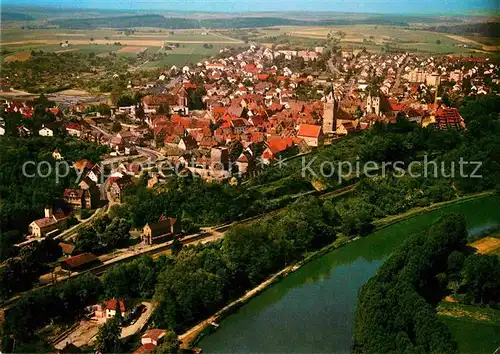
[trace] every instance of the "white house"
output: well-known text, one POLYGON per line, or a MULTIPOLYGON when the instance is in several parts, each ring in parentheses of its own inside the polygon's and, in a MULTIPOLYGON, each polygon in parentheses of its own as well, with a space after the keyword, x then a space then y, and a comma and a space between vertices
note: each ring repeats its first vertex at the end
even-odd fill
POLYGON ((54 131, 48 127, 42 126, 42 129, 39 130, 39 135, 42 136, 47 136, 52 137, 54 135, 54 131))
POLYGON ((117 308, 119 308, 122 317, 125 317, 127 313, 126 309, 125 304, 122 300, 114 299, 112 299, 107 301, 106 306, 106 318, 110 318, 114 317, 117 313, 117 308))

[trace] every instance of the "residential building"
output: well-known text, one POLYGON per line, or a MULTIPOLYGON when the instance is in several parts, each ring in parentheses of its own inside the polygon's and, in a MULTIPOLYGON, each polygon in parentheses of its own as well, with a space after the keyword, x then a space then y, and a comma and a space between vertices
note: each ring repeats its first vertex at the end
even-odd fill
POLYGON ((317 147, 322 145, 324 136, 323 137, 322 127, 318 125, 305 124, 301 124, 297 133, 297 137, 303 139, 308 146, 313 147, 317 147))
POLYGON ((162 216, 156 223, 149 223, 144 226, 143 231, 141 237, 143 243, 150 245, 154 243, 165 239, 170 238, 180 233, 181 229, 179 220, 170 217, 166 217, 162 216))
POLYGON ((66 227, 67 218, 65 214, 61 212, 54 214, 51 207, 46 207, 44 211, 46 217, 33 221, 29 226, 30 234, 35 237, 44 237, 49 234, 64 230, 66 227))

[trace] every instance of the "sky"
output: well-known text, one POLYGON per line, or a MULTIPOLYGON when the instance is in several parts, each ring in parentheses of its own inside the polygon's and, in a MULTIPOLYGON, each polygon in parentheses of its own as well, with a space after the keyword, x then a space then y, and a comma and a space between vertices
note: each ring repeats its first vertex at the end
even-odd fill
POLYGON ((459 13, 471 10, 500 10, 500 1, 496 0, 36 0, 0 0, 3 6, 8 4, 17 5, 29 5, 71 8, 90 8, 128 10, 161 10, 184 11, 213 12, 245 12, 268 11, 325 11, 371 13, 411 13, 444 14, 459 13))

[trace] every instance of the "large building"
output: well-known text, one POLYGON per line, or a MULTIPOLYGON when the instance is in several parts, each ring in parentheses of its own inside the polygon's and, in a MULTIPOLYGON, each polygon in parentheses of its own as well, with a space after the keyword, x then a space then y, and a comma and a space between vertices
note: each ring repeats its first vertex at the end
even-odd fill
POLYGON ((59 213, 53 214, 52 207, 46 207, 44 211, 45 217, 34 221, 29 225, 30 235, 37 237, 44 237, 50 234, 55 232, 64 230, 66 227, 67 217, 63 213, 59 213))
POLYGON ((143 231, 141 236, 143 243, 150 245, 156 242, 170 238, 180 233, 181 229, 180 227, 180 223, 177 219, 168 217, 162 217, 155 223, 149 223, 144 226, 143 231))

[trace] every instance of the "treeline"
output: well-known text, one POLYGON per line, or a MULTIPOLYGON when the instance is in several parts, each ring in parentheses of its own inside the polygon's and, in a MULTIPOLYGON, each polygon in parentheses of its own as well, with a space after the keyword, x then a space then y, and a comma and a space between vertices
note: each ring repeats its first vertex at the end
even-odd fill
POLYGON ((486 22, 484 23, 475 23, 465 24, 450 26, 434 26, 426 27, 425 30, 461 35, 485 36, 486 37, 500 37, 500 22, 486 22))
POLYGON ((354 353, 416 352, 453 353, 457 351, 457 345, 452 339, 449 329, 438 318, 435 310, 426 294, 430 294, 435 290, 436 276, 446 270, 448 257, 454 251, 465 248, 467 233, 465 219, 462 215, 450 214, 443 217, 427 230, 409 237, 391 256, 378 271, 362 288, 359 294, 356 315, 356 324, 353 349, 354 353))
POLYGON ((64 189, 76 180, 76 174, 74 170, 70 169, 68 176, 63 178, 56 179, 56 162, 52 156, 56 148, 60 150, 65 160, 71 163, 80 159, 86 158, 94 162, 99 162, 101 154, 105 152, 106 148, 74 139, 55 137, 51 138, 41 137, 34 137, 27 139, 15 137, 3 137, 0 141, 0 195, 0 226, 1 234, 13 231, 17 234, 26 232, 30 222, 43 216, 43 210, 46 205, 57 205, 62 198, 64 189), (31 160, 35 165, 26 166, 26 173, 33 176, 23 175, 23 165, 31 160), (36 164, 46 161, 49 165, 45 164, 40 169, 41 173, 37 173, 36 164))
POLYGON ((308 198, 297 202, 278 214, 247 226, 239 226, 228 231, 221 242, 183 249, 177 257, 168 262, 159 275, 154 297, 160 304, 154 316, 155 323, 161 327, 181 331, 198 321, 213 313, 230 301, 238 297, 250 288, 258 284, 270 274, 302 258, 305 253, 335 240, 336 236, 334 227, 337 223, 331 205, 316 198, 308 198))
POLYGON ((189 29, 212 28, 224 29, 235 28, 251 28, 281 26, 324 26, 345 25, 368 24, 383 25, 408 26, 408 22, 404 18, 375 16, 362 19, 348 19, 316 20, 299 20, 277 17, 237 17, 220 19, 216 18, 197 20, 188 18, 166 17, 159 15, 149 14, 151 15, 138 15, 95 18, 77 19, 58 19, 49 21, 49 24, 56 25, 61 28, 82 29, 87 29, 103 27, 119 28, 140 27, 157 27, 171 29, 189 29))
POLYGON ((48 238, 40 242, 34 242, 20 249, 13 247, 11 242, 19 241, 8 239, 9 233, 1 235, 2 244, 0 246, 4 247, 8 254, 2 254, 1 261, 9 257, 2 265, 0 269, 0 300, 4 300, 9 298, 16 293, 30 289, 34 284, 38 282, 40 276, 49 270, 47 263, 55 261, 62 256, 62 251, 58 241, 48 238))
POLYGON ((15 12, 13 12, 1 11, 1 16, 2 20, 6 22, 9 21, 31 21, 36 20, 31 16, 26 14, 15 12))

